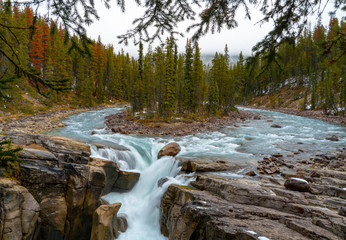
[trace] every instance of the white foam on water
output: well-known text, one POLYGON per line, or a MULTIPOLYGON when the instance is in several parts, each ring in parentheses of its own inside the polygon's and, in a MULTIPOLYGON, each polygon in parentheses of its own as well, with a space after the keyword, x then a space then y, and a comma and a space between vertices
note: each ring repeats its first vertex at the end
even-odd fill
MULTIPOLYGON (((105 198, 112 203, 117 202, 123 203, 118 214, 126 214, 129 226, 126 232, 120 234, 119 240, 158 240, 167 239, 160 233, 159 218, 159 209, 161 198, 170 184, 186 185, 192 180, 192 176, 185 175, 175 176, 179 171, 178 163, 171 157, 164 157, 157 161, 157 155, 160 149, 170 141, 178 142, 182 149, 178 156, 189 158, 212 160, 223 160, 233 162, 254 163, 265 155, 282 151, 279 147, 282 145, 295 147, 296 142, 303 142, 305 148, 308 142, 311 151, 317 151, 326 152, 332 150, 337 146, 346 146, 346 133, 344 127, 327 123, 322 121, 262 110, 250 110, 260 112, 262 119, 270 119, 274 122, 260 121, 252 121, 245 124, 249 127, 226 128, 219 131, 200 133, 191 136, 169 138, 115 134, 105 129, 104 117, 122 110, 122 108, 115 108, 86 112, 71 116, 65 121, 66 127, 53 130, 52 134, 63 136, 89 143, 114 143, 126 147, 130 151, 120 151, 109 148, 98 149, 91 147, 92 156, 108 159, 116 162, 120 165, 121 169, 140 172, 141 176, 137 184, 129 193, 109 193, 105 198), (326 141, 325 137, 336 134, 339 138, 339 142, 326 141), (160 188, 156 182, 161 178, 168 178, 160 188), (284 128, 278 129, 269 127, 276 122, 284 128), (90 135, 94 129, 96 134, 90 135), (159 142, 163 139, 167 142, 159 142)), ((229 177, 239 177, 243 174, 227 172, 219 174, 229 177)), ((268 240, 269 238, 261 236, 259 240, 268 240)), ((341 189, 346 191, 346 187, 341 189)))
POLYGON ((121 233, 118 239, 121 240, 128 240, 126 239, 136 240, 167 239, 160 233, 159 218, 159 210, 161 198, 171 183, 172 184, 186 185, 193 180, 192 175, 182 175, 176 176, 180 169, 178 166, 178 162, 172 157, 164 157, 159 160, 154 162, 147 168, 142 171, 139 181, 131 191, 126 193, 110 193, 103 198, 111 203, 119 202, 123 203, 118 213, 126 213, 128 224, 128 228, 125 233, 121 233), (167 178, 167 180, 162 186, 158 186, 157 181, 162 178, 167 178))

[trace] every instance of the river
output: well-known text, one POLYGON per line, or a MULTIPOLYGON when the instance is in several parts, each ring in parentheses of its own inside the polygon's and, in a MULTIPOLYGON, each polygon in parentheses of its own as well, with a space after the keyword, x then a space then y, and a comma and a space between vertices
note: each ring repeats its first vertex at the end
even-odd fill
POLYGON ((168 142, 174 141, 180 143, 182 150, 177 157, 211 160, 221 160, 233 162, 242 166, 238 172, 222 172, 217 174, 227 177, 242 177, 247 171, 255 169, 257 161, 271 154, 278 153, 298 159, 304 159, 310 156, 334 151, 338 148, 346 147, 346 128, 342 126, 328 123, 318 120, 269 111, 241 108, 245 110, 258 112, 262 116, 260 120, 245 121, 241 123, 224 128, 218 131, 202 133, 181 137, 164 137, 115 134, 105 129, 104 117, 124 109, 122 108, 111 108, 106 109, 85 112, 71 116, 64 121, 66 127, 54 130, 49 134, 63 136, 85 142, 91 145, 92 156, 116 161, 123 170, 140 172, 141 175, 139 181, 131 191, 126 193, 111 193, 103 197, 111 203, 121 202, 122 206, 118 213, 127 215, 129 227, 127 231, 121 234, 119 239, 125 240, 152 240, 167 239, 160 234, 159 217, 159 207, 161 198, 168 186, 173 183, 180 184, 187 184, 194 179, 193 175, 177 175, 179 169, 177 161, 171 157, 167 157, 157 160, 157 155, 160 149, 168 142), (92 145, 96 143, 100 143, 115 148, 97 149, 92 145), (158 180, 165 177, 169 180, 160 187, 156 184, 158 180), (332 135, 338 136, 339 141, 330 141, 325 138, 332 135), (113 150, 121 145, 130 151, 113 150), (272 128, 271 124, 278 124, 283 128, 272 128))

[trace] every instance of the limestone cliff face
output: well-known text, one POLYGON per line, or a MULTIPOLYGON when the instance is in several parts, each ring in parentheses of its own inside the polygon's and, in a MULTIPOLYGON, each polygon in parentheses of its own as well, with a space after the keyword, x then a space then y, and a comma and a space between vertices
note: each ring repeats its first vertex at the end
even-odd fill
POLYGON ((121 173, 117 164, 106 160, 90 158, 90 147, 86 144, 60 137, 14 133, 8 133, 6 137, 11 138, 14 144, 21 145, 24 149, 21 153, 21 158, 24 160, 20 167, 21 174, 20 178, 21 184, 2 178, 0 182, 0 205, 1 211, 0 222, 0 233, 1 239, 23 239, 27 240, 36 239, 90 239, 92 229, 93 215, 102 202, 101 197, 111 191, 115 185, 119 187, 118 177, 121 173))

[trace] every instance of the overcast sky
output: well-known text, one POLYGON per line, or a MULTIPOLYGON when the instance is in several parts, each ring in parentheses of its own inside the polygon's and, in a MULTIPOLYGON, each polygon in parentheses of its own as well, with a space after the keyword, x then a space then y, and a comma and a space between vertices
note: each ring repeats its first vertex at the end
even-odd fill
MULTIPOLYGON (((252 9, 251 12, 252 21, 247 20, 245 19, 243 9, 237 13, 238 27, 230 30, 223 29, 221 33, 209 34, 201 38, 199 42, 202 54, 213 54, 216 52, 223 52, 224 50, 225 44, 227 44, 231 55, 238 55, 241 50, 246 55, 250 55, 252 47, 266 35, 272 28, 271 22, 264 25, 255 24, 263 17, 257 9, 252 9)), ((133 27, 132 22, 136 17, 142 16, 144 9, 137 6, 134 1, 126 1, 126 12, 122 13, 119 7, 114 4, 110 9, 106 9, 100 1, 95 1, 100 19, 87 28, 88 36, 96 40, 99 35, 103 44, 112 44, 117 52, 123 49, 131 55, 137 57, 138 46, 134 46, 131 40, 128 46, 118 44, 117 36, 126 33, 127 30, 133 27)), ((179 39, 178 44, 179 52, 184 52, 186 42, 186 38, 192 36, 192 34, 185 34, 184 38, 179 39)), ((333 4, 329 2, 329 8, 326 9, 323 19, 323 24, 327 24, 329 19, 327 12, 333 9, 333 4)), ((184 23, 179 26, 179 30, 185 32, 186 27, 190 24, 184 23)), ((312 17, 311 20, 312 28, 316 23, 316 17, 312 17)), ((155 42, 152 47, 158 46, 159 42, 155 42)), ((148 44, 144 44, 144 48, 147 49, 148 44)))

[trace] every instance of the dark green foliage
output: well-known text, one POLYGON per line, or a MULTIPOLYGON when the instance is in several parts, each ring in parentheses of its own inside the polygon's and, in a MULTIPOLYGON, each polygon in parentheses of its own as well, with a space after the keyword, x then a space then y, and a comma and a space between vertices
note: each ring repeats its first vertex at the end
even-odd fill
POLYGON ((11 140, 7 139, 9 140, 4 140, 0 142, 0 167, 5 169, 5 172, 6 176, 13 177, 15 173, 17 173, 18 172, 19 164, 21 161, 18 157, 18 153, 23 149, 20 147, 13 148, 11 140))
POLYGON ((143 75, 144 77, 143 70, 143 45, 140 41, 139 48, 139 52, 138 50, 139 55, 138 60, 138 71, 136 71, 136 76, 134 80, 132 88, 133 93, 131 99, 131 101, 133 113, 138 112, 143 110, 145 102, 144 100, 144 96, 143 75))
POLYGON ((212 77, 209 88, 208 95, 208 100, 207 109, 209 114, 216 115, 218 111, 219 107, 219 89, 216 80, 212 77))
POLYGON ((270 62, 267 58, 268 53, 247 59, 252 62, 247 72, 246 80, 241 84, 243 90, 242 94, 245 99, 250 99, 251 97, 266 94, 274 94, 282 88, 296 89, 296 94, 291 96, 292 101, 302 97, 302 110, 311 105, 311 110, 318 109, 323 109, 326 114, 344 114, 345 108, 344 95, 345 64, 346 58, 345 49, 339 36, 341 32, 345 33, 345 23, 332 17, 328 29, 321 25, 317 25, 313 32, 308 29, 304 29, 302 35, 291 45, 286 43, 279 46, 277 50, 280 57, 276 59, 276 62, 270 62), (336 39, 335 44, 326 52, 325 46, 330 39, 336 39), (299 93, 299 89, 306 89, 305 91, 299 93), (310 105, 308 100, 310 95, 310 105))
POLYGON ((317 95, 316 90, 316 85, 315 83, 312 87, 311 100, 311 110, 314 110, 316 108, 317 98, 316 93, 317 95))
POLYGON ((192 67, 193 59, 193 51, 190 40, 187 40, 186 48, 185 48, 184 69, 184 91, 183 95, 184 101, 184 108, 187 110, 192 111, 194 108, 194 87, 195 89, 193 78, 193 71, 192 67))
POLYGON ((11 98, 7 96, 4 92, 4 90, 6 90, 10 89, 9 84, 10 83, 11 83, 17 78, 13 76, 11 77, 4 76, 0 78, 0 99, 9 99, 11 98))
POLYGON ((176 101, 176 85, 175 72, 176 66, 175 68, 174 53, 174 46, 175 44, 173 38, 168 38, 166 44, 165 69, 165 76, 163 88, 162 98, 162 102, 160 110, 161 115, 167 117, 174 114, 175 113, 176 101))
POLYGON ((192 75, 194 90, 193 99, 192 112, 195 112, 198 107, 203 105, 204 95, 204 91, 205 87, 204 78, 203 64, 200 58, 200 49, 198 44, 196 41, 195 48, 193 59, 193 75, 192 75))
MULTIPOLYGON (((7 88, 12 79, 6 76, 25 76, 17 81, 25 81, 54 102, 70 98, 79 106, 89 106, 109 100, 124 100, 132 103, 134 113, 147 111, 148 115, 167 118, 179 114, 229 114, 237 103, 245 103, 254 96, 267 94, 272 96, 272 105, 282 105, 282 100, 274 97, 275 93, 284 86, 293 88, 310 89, 303 94, 299 93, 293 95, 303 100, 304 108, 309 105, 309 98, 313 108, 323 109, 330 114, 345 108, 345 50, 344 46, 345 22, 332 19, 329 28, 318 25, 313 32, 307 29, 300 29, 306 10, 316 7, 320 1, 311 2, 304 0, 285 1, 275 0, 272 7, 265 1, 142 1, 147 9, 146 15, 136 22, 137 28, 121 38, 124 42, 142 32, 139 42, 139 57, 137 61, 122 51, 116 54, 113 47, 103 45, 100 38, 96 41, 89 41, 83 29, 83 24, 91 23, 93 18, 97 17, 93 2, 88 2, 83 6, 86 16, 79 15, 78 10, 72 7, 78 0, 67 6, 65 2, 51 8, 55 10, 53 16, 61 12, 60 18, 62 25, 58 27, 47 19, 38 17, 30 8, 15 7, 1 2, 0 15, 0 58, 0 97, 7 97, 7 88), (217 53, 210 67, 204 66, 200 59, 200 49, 196 41, 193 49, 191 41, 187 41, 185 54, 179 55, 173 38, 169 38, 165 43, 144 54, 142 41, 151 40, 161 35, 161 30, 175 33, 175 23, 193 17, 194 13, 190 6, 192 2, 207 3, 196 26, 194 40, 209 31, 217 31, 236 26, 234 15, 239 6, 258 3, 264 16, 264 22, 270 14, 276 24, 273 31, 255 48, 256 52, 246 61, 240 52, 239 61, 234 65, 230 64, 227 44, 224 54, 217 53), (153 35, 146 35, 146 31, 154 22, 160 31, 153 35), (60 93, 60 91, 70 89, 70 93, 60 93), (77 34, 71 38, 73 32, 77 34)), ((116 3, 123 8, 125 0, 116 3)), ((340 7, 341 1, 336 1, 336 8, 340 7)), ((40 1, 33 0, 32 3, 38 5, 40 1)))

